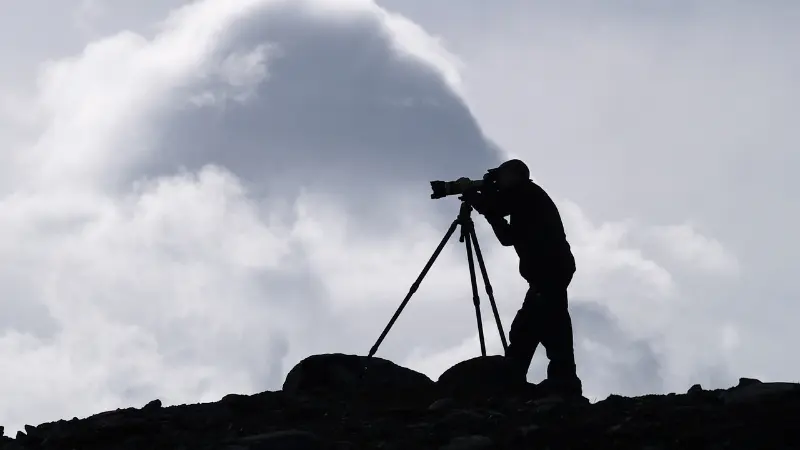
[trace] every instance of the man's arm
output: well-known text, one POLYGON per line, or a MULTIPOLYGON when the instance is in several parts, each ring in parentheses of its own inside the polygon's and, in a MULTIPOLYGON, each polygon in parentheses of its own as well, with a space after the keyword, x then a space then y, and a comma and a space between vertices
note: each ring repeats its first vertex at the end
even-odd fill
POLYGON ((500 216, 485 216, 502 246, 512 246, 514 243, 511 226, 506 220, 506 219, 500 216))
POLYGON ((495 234, 500 242, 504 246, 512 246, 514 242, 512 231, 510 225, 503 216, 503 214, 497 204, 498 198, 490 199, 483 195, 476 192, 465 192, 460 199, 466 201, 479 213, 484 216, 492 227, 495 234))

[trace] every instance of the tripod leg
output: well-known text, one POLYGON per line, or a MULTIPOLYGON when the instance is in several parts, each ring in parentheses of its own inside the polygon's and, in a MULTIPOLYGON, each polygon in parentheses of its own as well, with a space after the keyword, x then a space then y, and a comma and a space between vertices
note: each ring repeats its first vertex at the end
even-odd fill
POLYGON ((438 246, 411 287, 409 291, 372 348, 369 353, 366 361, 369 362, 370 358, 376 353, 379 346, 388 333, 391 328, 412 296, 416 291, 427 273, 435 261, 454 232, 459 222, 458 219, 453 222, 438 246))
POLYGON ((473 226, 470 230, 470 236, 474 246, 477 259, 482 275, 484 281, 485 287, 497 326, 504 352, 506 352, 508 346, 495 300, 493 295, 493 291, 482 255, 475 231, 473 226))
MULTIPOLYGON (((482 356, 486 356, 486 350, 484 333, 481 316, 480 305, 472 251, 472 234, 469 230, 465 230, 466 232, 462 234, 465 238, 467 254, 473 297, 473 301, 476 313, 478 330, 482 356)), ((470 224, 466 224, 461 227, 469 227, 470 224)))

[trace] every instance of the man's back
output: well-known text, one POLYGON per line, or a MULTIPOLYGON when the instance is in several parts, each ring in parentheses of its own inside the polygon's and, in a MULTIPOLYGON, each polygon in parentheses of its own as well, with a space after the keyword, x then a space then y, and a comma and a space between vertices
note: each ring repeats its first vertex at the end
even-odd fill
POLYGON ((572 276, 575 270, 575 263, 559 211, 550 197, 539 185, 530 180, 510 190, 507 195, 507 210, 510 214, 509 221, 514 237, 514 247, 520 259, 520 274, 530 282, 542 282, 553 277, 572 276))

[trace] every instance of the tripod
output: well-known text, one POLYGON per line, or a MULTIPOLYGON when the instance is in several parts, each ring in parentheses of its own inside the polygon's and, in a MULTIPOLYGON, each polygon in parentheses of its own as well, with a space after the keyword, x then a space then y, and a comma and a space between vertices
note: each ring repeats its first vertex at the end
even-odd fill
POLYGON ((461 225, 461 235, 459 241, 466 243, 466 247, 473 297, 473 301, 476 313, 478 330, 482 356, 486 356, 486 350, 477 284, 473 259, 473 244, 485 286, 486 292, 490 302, 503 347, 505 353, 507 349, 507 343, 484 262, 480 249, 474 227, 474 223, 470 214, 473 208, 467 203, 462 201, 460 211, 431 257, 414 283, 367 356, 366 363, 367 365, 380 345, 416 290, 454 232, 457 226, 461 225))

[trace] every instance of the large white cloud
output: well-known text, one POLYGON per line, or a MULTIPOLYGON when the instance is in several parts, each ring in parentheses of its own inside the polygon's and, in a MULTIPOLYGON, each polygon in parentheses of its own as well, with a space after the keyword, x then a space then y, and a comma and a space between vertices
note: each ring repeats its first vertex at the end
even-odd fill
MULTIPOLYGON (((78 12, 82 29, 104 29, 115 33, 95 38, 77 53, 61 50, 40 68, 31 99, 0 95, 14 131, 2 138, 8 146, 0 191, 0 257, 6 270, 0 275, 0 295, 5 313, 0 324, 0 354, 3 358, 0 419, 8 428, 145 402, 157 396, 168 403, 214 400, 227 393, 277 389, 290 366, 308 354, 335 351, 366 354, 456 215, 457 201, 427 199, 429 180, 475 175, 502 156, 483 134, 464 98, 466 69, 420 27, 367 1, 203 1, 178 8, 154 29, 152 19, 174 3, 137 3, 141 21, 127 24, 98 9, 78 12)), ((571 290, 580 370, 589 397, 680 388, 700 378, 721 384, 730 380, 729 357, 747 336, 734 317, 712 315, 714 301, 695 306, 697 279, 736 276, 743 263, 721 240, 705 237, 678 213, 654 226, 644 221, 599 222, 556 191, 580 267, 571 290)), ((379 350, 380 355, 436 376, 451 363, 479 353, 464 249, 454 237, 379 350)), ((506 331, 525 291, 512 250, 498 246, 483 221, 478 230, 506 331)), ((482 293, 485 330, 491 353, 501 350, 486 298, 482 293)), ((544 356, 537 356, 533 372, 541 373, 544 356)))
MULTIPOLYGON (((152 37, 127 30, 90 43, 80 54, 47 62, 39 72, 33 112, 4 111, 32 129, 18 138, 5 170, 14 183, 3 186, 0 247, 5 268, 0 286, 5 306, 1 343, 4 359, 15 363, 3 371, 6 402, 0 416, 9 431, 27 424, 90 413, 159 397, 170 403, 213 400, 228 392, 278 388, 286 371, 300 358, 320 350, 364 352, 380 328, 364 314, 383 320, 407 277, 440 237, 435 227, 450 220, 429 209, 426 181, 439 171, 449 176, 490 163, 492 154, 466 108, 456 95, 458 75, 447 54, 411 23, 364 2, 333 2, 205 1, 175 10, 152 37), (342 207, 374 212, 363 227, 342 207)), ((462 286, 446 275, 458 264, 452 252, 442 256, 437 278, 427 283, 442 303, 449 299, 450 286, 462 286)), ((409 336, 415 313, 395 333, 409 336)), ((385 345, 390 355, 409 347, 398 343, 385 345)))

